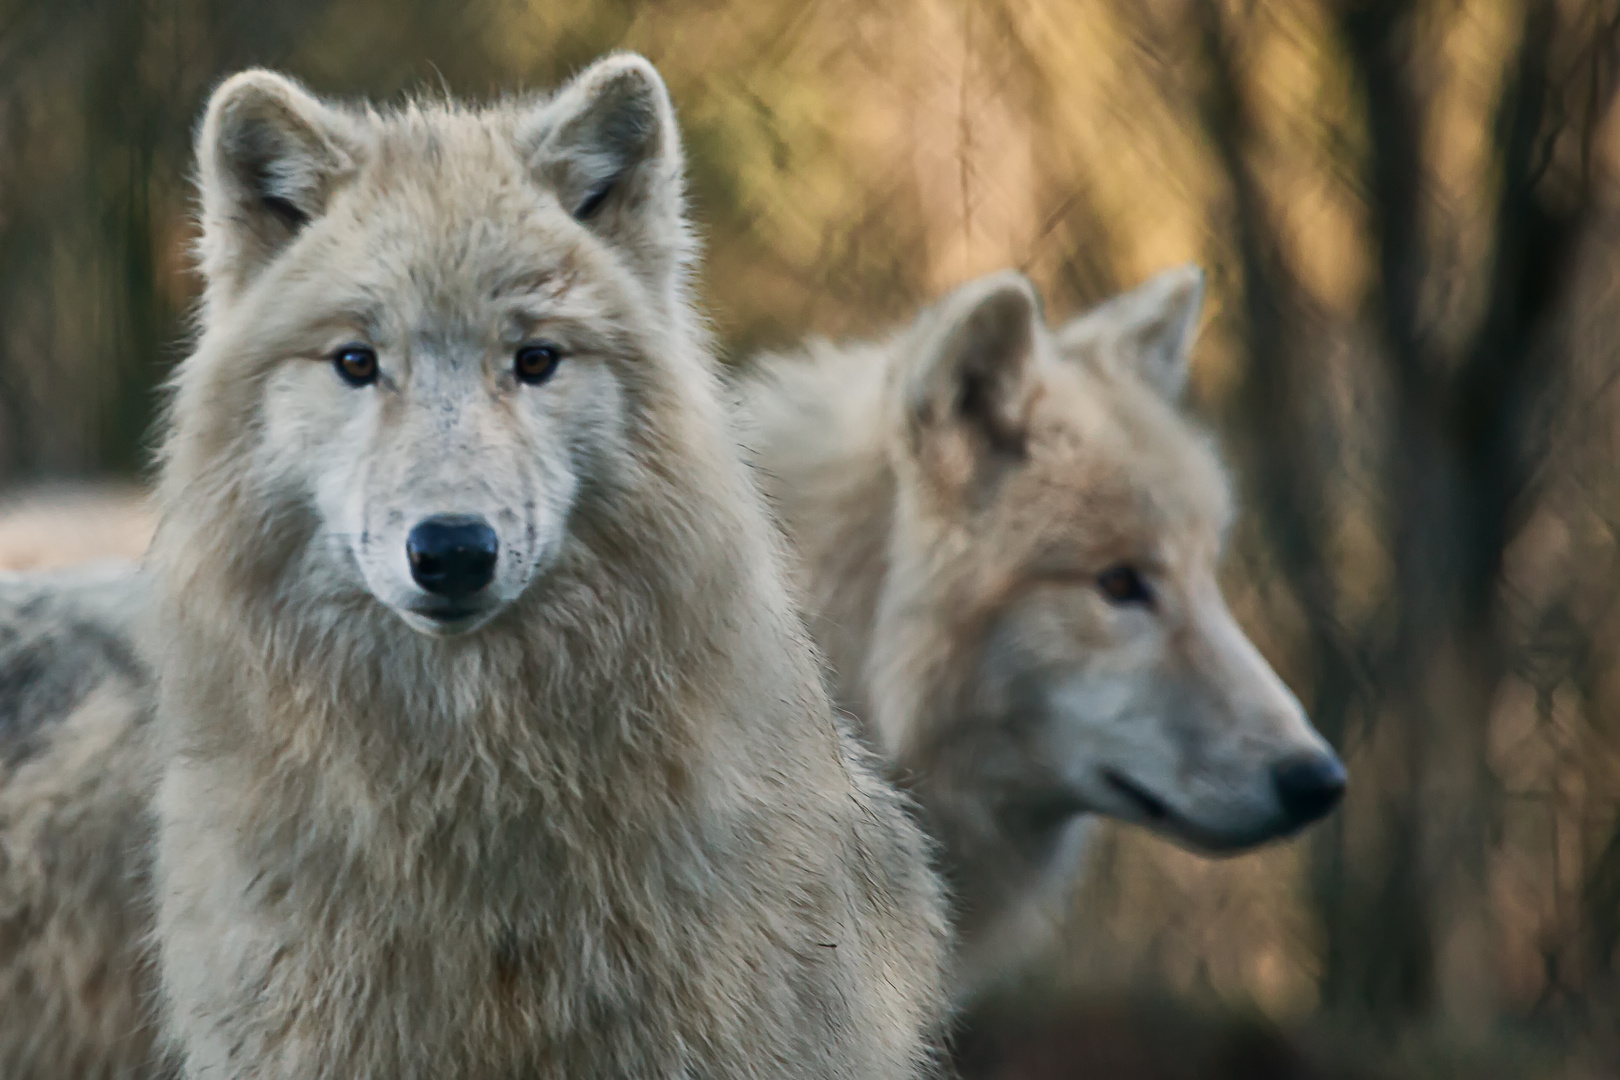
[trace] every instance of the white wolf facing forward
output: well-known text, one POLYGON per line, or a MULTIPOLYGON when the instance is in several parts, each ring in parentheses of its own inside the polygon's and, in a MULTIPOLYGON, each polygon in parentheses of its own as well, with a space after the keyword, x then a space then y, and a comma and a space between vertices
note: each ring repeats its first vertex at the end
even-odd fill
POLYGON ((192 1078, 911 1077, 932 1068, 945 923, 923 836, 834 720, 780 574, 774 534, 724 429, 708 354, 684 293, 692 246, 683 218, 678 136, 663 83, 639 57, 601 61, 552 98, 481 110, 427 103, 388 113, 331 106, 270 72, 238 74, 216 92, 198 137, 206 287, 200 343, 178 372, 159 486, 160 526, 149 557, 166 627, 157 712, 164 772, 157 800, 157 933, 169 1032, 192 1078))

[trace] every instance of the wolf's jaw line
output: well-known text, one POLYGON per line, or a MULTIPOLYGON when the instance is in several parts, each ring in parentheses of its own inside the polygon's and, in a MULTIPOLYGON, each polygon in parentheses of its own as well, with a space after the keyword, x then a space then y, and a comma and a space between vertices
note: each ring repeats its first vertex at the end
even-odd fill
POLYGON ((472 619, 483 613, 480 609, 463 608, 454 609, 418 610, 414 613, 442 624, 449 625, 472 619))
POLYGON ((1209 855, 1233 853, 1291 835, 1305 826, 1297 825, 1280 828, 1272 827, 1258 829, 1245 833, 1223 834, 1196 824, 1172 810, 1165 802, 1123 774, 1113 769, 1103 769, 1102 776, 1109 787, 1141 811, 1147 824, 1165 830, 1175 839, 1194 845, 1197 850, 1209 855))
POLYGON ((406 607, 397 610, 414 631, 435 638, 447 638, 460 637, 483 626, 495 614, 484 609, 452 609, 422 610, 406 607))
POLYGON ((1122 795, 1132 804, 1142 811, 1149 821, 1160 824, 1180 824, 1179 820, 1172 812, 1165 802, 1119 772, 1112 769, 1104 769, 1103 774, 1104 781, 1116 792, 1122 795))

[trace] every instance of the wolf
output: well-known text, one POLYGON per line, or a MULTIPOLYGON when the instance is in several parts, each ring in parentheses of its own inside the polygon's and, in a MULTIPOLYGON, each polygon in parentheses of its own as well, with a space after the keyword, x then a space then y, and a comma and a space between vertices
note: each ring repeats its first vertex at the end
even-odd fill
POLYGON ((729 435, 711 350, 687 292, 696 250, 684 215, 680 140, 666 86, 646 60, 622 53, 598 61, 553 95, 480 107, 422 100, 388 111, 329 103, 268 70, 236 74, 214 92, 198 135, 203 290, 199 340, 174 377, 156 487, 159 527, 146 558, 159 630, 153 890, 165 1036, 188 1078, 906 1077, 932 1072, 942 1017, 946 920, 925 834, 831 706, 784 574, 780 539, 729 435))
POLYGON ((1171 269, 1052 330, 1032 282, 1011 270, 965 284, 887 340, 843 346, 817 340, 798 352, 762 357, 738 388, 739 432, 798 554, 811 631, 830 662, 835 695, 917 801, 944 850, 958 944, 952 979, 954 999, 968 1007, 1028 969, 1079 879, 1088 832, 1100 814, 1139 824, 1202 852, 1235 852, 1294 832, 1331 810, 1346 786, 1345 768, 1229 613, 1215 574, 1234 504, 1211 438, 1178 409, 1203 301, 1203 272, 1191 265, 1171 269))

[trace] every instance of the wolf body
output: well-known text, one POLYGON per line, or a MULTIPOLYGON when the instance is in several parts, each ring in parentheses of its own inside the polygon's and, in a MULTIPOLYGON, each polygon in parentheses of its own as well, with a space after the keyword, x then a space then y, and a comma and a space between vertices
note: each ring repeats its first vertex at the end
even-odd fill
POLYGON ((151 758, 152 659, 141 646, 148 580, 129 563, 104 561, 59 572, 0 575, 0 922, 0 1075, 13 1080, 120 1080, 151 1075, 155 973, 149 948, 151 796, 156 777, 151 758))

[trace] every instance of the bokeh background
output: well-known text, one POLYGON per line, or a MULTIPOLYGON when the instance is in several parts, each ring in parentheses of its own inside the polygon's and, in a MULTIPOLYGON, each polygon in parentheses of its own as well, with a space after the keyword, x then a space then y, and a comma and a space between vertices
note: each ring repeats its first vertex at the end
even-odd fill
POLYGON ((816 0, 469 0, 0 0, 0 490, 0 561, 29 566, 142 547, 147 533, 137 494, 159 383, 184 348, 192 299, 189 137, 209 89, 235 68, 271 64, 336 95, 490 94, 553 85, 609 47, 637 48, 668 78, 689 140, 694 210, 708 245, 702 292, 731 361, 813 331, 848 336, 883 330, 957 282, 1011 264, 1030 273, 1060 317, 1180 260, 1201 261, 1213 287, 1193 379, 1193 406, 1220 435, 1245 501, 1227 572, 1238 614, 1350 763, 1352 788, 1344 809, 1303 841, 1227 861, 1205 861, 1123 828, 1105 833, 1066 926, 1065 945, 1020 993, 974 1017, 962 1039, 963 1064, 974 1075, 1033 1078, 1620 1077, 1620 150, 1620 0, 816 0))

